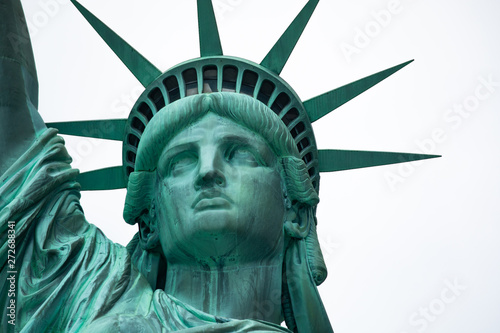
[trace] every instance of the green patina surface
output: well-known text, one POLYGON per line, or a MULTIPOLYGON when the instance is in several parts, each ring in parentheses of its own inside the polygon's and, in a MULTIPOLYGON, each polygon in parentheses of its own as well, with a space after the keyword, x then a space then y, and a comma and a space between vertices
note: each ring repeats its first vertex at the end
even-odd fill
MULTIPOLYGON (((0 277, 5 282, 8 272, 8 230, 14 220, 19 263, 18 288, 24 292, 9 296, 7 283, 2 282, 0 298, 4 314, 12 298, 19 305, 15 331, 36 332, 43 330, 54 332, 170 331, 205 332, 289 331, 279 325, 284 319, 291 332, 332 332, 331 325, 316 288, 327 276, 317 237, 315 212, 318 203, 319 173, 404 162, 437 157, 433 155, 345 150, 318 150, 311 124, 407 65, 410 61, 374 74, 303 102, 279 75, 318 4, 318 0, 309 1, 259 65, 237 57, 224 57, 211 0, 197 0, 201 57, 178 65, 163 73, 75 0, 71 1, 146 89, 126 119, 44 124, 37 110, 38 91, 34 61, 20 2, 16 0, 7 0, 0 5, 0 174, 0 277), (127 223, 139 225, 139 231, 126 248, 114 244, 86 220, 79 203, 79 191, 124 188, 128 191, 123 215, 127 223), (123 165, 80 174, 72 169, 62 139, 49 127, 56 127, 62 133, 124 142, 123 165)), ((14 328, 2 321, 3 332, 14 328)))

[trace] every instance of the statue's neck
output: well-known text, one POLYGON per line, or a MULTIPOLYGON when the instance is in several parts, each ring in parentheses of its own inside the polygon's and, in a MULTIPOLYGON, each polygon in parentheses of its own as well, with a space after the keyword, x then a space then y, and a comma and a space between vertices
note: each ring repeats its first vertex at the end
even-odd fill
POLYGON ((282 261, 263 265, 237 265, 230 267, 199 267, 172 265, 168 265, 165 292, 198 309, 216 316, 238 319, 258 319, 279 324, 281 319, 282 269, 282 261))

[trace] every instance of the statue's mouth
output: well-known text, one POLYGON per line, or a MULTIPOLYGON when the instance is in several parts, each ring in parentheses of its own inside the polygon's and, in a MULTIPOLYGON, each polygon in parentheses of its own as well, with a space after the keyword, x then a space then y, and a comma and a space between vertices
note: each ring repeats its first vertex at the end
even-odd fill
POLYGON ((191 207, 195 212, 200 211, 214 209, 229 209, 234 202, 232 199, 220 191, 216 189, 206 190, 201 192, 195 199, 191 207))

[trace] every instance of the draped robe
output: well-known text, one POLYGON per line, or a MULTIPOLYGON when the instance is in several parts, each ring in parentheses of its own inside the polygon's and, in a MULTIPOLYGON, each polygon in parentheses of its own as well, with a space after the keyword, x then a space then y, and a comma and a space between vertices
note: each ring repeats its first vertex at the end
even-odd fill
POLYGON ((31 146, 0 178, 0 304, 2 308, 1 332, 34 332, 169 332, 173 331, 192 332, 291 332, 281 326, 256 320, 236 320, 217 317, 197 310, 160 290, 153 290, 144 276, 135 268, 125 247, 112 242, 95 226, 87 222, 79 202, 80 194, 79 184, 75 181, 78 171, 71 168, 71 160, 64 146, 64 142, 55 129, 46 129, 31 146), (16 271, 16 287, 15 296, 16 312, 15 327, 9 324, 8 308, 10 300, 8 296, 10 271, 16 271), (9 221, 15 221, 15 270, 9 267, 7 257, 9 248, 8 237, 9 221))

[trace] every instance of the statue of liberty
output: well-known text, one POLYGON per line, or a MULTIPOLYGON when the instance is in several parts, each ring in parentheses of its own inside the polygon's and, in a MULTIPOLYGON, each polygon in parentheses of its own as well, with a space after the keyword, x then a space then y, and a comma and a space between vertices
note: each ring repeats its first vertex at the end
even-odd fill
POLYGON ((319 1, 310 0, 260 64, 223 54, 211 0, 198 0, 201 57, 181 63, 163 73, 76 1, 71 1, 145 88, 127 119, 45 124, 37 110, 38 89, 35 66, 20 0, 4 0, 0 6, 0 206, 2 331, 35 332, 333 332, 316 287, 325 280, 327 273, 317 238, 315 210, 319 201, 319 172, 337 171, 435 157, 426 155, 317 149, 311 124, 320 118, 405 66, 401 64, 303 102, 279 75, 319 1), (79 202, 80 191, 125 188, 127 193, 123 216, 126 223, 138 225, 139 231, 126 248, 113 243, 98 229, 87 221, 79 202), (123 165, 81 174, 70 166, 71 160, 60 133, 123 141, 123 165), (14 320, 8 308, 11 303, 16 305, 14 320), (8 277, 16 281, 13 292, 8 277))

